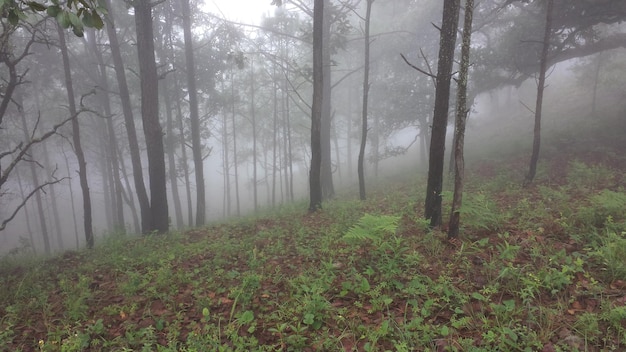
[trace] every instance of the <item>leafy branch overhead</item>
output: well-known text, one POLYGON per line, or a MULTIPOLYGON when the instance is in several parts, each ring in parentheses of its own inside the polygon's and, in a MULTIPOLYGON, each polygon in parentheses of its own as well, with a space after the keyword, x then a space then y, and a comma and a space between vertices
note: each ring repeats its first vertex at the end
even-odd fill
POLYGON ((98 0, 72 0, 62 3, 58 0, 44 1, 6 0, 0 0, 0 14, 2 19, 6 18, 11 25, 16 25, 21 21, 26 21, 30 13, 41 13, 45 12, 48 16, 55 18, 60 25, 66 29, 70 27, 75 35, 82 37, 85 27, 92 28, 101 29, 104 24, 102 16, 106 14, 106 8, 100 4, 98 0))

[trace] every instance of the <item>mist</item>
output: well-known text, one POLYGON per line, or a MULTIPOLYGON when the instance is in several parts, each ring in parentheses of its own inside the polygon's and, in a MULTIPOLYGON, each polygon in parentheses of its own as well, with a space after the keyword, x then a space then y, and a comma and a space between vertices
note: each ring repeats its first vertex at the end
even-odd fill
MULTIPOLYGON (((84 151, 96 242, 118 234, 137 235, 159 229, 143 228, 137 182, 143 181, 151 199, 150 186, 154 181, 147 148, 153 136, 142 131, 156 121, 164 150, 163 161, 169 231, 180 231, 214 222, 256 215, 285 206, 303 205, 309 197, 309 176, 311 165, 311 109, 313 102, 313 1, 291 0, 258 14, 254 23, 241 23, 239 19, 248 17, 209 12, 213 7, 191 1, 191 51, 187 50, 179 2, 165 1, 152 8, 154 46, 158 101, 148 101, 144 98, 134 11, 117 2, 107 10, 114 19, 115 45, 106 30, 85 27, 81 37, 74 28, 64 29, 80 131, 80 143, 84 151), (135 123, 142 178, 136 179, 126 113, 135 123), (204 219, 198 223, 197 165, 203 165, 204 219), (190 92, 187 56, 191 52, 195 60, 194 93, 190 92), (130 110, 124 110, 120 76, 126 74, 130 110), (151 103, 158 112, 151 122, 142 114, 151 103), (115 67, 113 45, 118 51, 124 67, 115 67), (192 100, 198 105, 195 126, 192 100)), ((47 245, 54 252, 85 247, 84 206, 76 151, 66 84, 55 19, 34 12, 16 26, 2 16, 3 33, 0 37, 0 93, 7 102, 0 121, 2 181, 0 191, 0 221, 10 220, 0 234, 0 253, 45 253, 47 245)), ((366 186, 400 174, 427 176, 440 32, 442 1, 376 0, 371 10, 368 134, 365 158, 366 186)), ((468 164, 521 150, 530 155, 538 74, 543 15, 539 4, 483 0, 475 12, 469 83, 469 110, 465 149, 468 164)), ((573 129, 587 127, 600 119, 623 118, 626 108, 624 78, 624 8, 614 9, 619 19, 601 20, 588 27, 584 18, 554 25, 568 30, 555 35, 554 53, 549 64, 543 110, 543 132, 570 144, 587 143, 567 137, 573 129), (566 37, 578 28, 597 37, 566 37), (576 50, 583 44, 588 50, 576 50)), ((322 185, 324 202, 339 196, 358 199, 357 164, 361 134, 364 63, 364 18, 367 1, 326 1, 328 22, 325 99, 322 111, 322 185)), ((452 148, 456 83, 453 79, 446 141, 447 166, 452 148)), ((460 63, 454 62, 454 78, 460 63)))

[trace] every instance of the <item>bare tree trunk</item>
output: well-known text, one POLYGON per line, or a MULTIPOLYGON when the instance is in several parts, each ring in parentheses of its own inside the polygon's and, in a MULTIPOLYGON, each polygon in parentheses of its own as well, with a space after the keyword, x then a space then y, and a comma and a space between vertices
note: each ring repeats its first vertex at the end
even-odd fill
POLYGON ((278 157, 277 155, 279 146, 278 145, 278 98, 277 93, 278 89, 278 85, 276 81, 276 62, 273 65, 273 118, 273 137, 272 148, 273 152, 272 165, 272 207, 276 207, 276 181, 278 169, 277 165, 278 161, 278 157))
POLYGON ((111 12, 110 0, 104 0, 108 11, 106 29, 110 44, 111 53, 119 89, 120 98, 129 145, 130 156, 133 170, 132 174, 141 214, 141 233, 148 233, 150 226, 150 201, 148 197, 143 177, 143 171, 136 129, 133 114, 129 91, 126 78, 125 70, 113 18, 111 12))
MULTIPOLYGON (((74 150, 76 154, 79 168, 79 176, 82 193, 84 217, 84 228, 87 248, 93 248, 94 244, 94 237, 92 223, 92 208, 87 177, 87 170, 85 158, 80 138, 80 128, 78 118, 76 117, 71 120, 72 125, 74 150)), ((71 76, 68 50, 65 40, 65 36, 62 28, 57 23, 57 30, 59 38, 65 77, 65 82, 69 105, 69 111, 72 116, 76 116, 77 112, 75 104, 75 98, 71 76)))
POLYGON ((113 123, 113 116, 111 108, 110 93, 107 70, 101 51, 97 45, 94 32, 92 30, 88 31, 91 35, 90 47, 95 56, 99 66, 99 85, 102 90, 101 101, 104 111, 106 117, 105 126, 108 138, 108 142, 105 140, 106 151, 109 157, 110 167, 106 168, 113 174, 109 174, 111 180, 110 185, 112 192, 111 202, 114 217, 114 225, 115 231, 125 232, 125 225, 124 208, 122 196, 122 183, 119 170, 119 159, 116 147, 118 143, 113 123))
POLYGON ((183 117, 179 94, 180 88, 175 81, 174 90, 174 97, 176 107, 178 127, 180 132, 181 156, 181 160, 178 162, 182 164, 187 204, 188 214, 188 223, 191 227, 193 223, 193 212, 190 179, 190 173, 187 152, 187 146, 185 134, 183 117))
POLYGON ((323 97, 320 128, 321 150, 321 175, 320 175, 323 199, 330 199, 334 197, 335 193, 333 181, 332 166, 331 135, 331 108, 332 104, 331 83, 331 61, 330 38, 331 20, 329 14, 329 0, 324 0, 325 2, 322 34, 323 38, 322 54, 323 88, 323 97))
POLYGON ((146 143, 150 184, 150 225, 149 232, 166 233, 169 228, 169 219, 167 198, 165 160, 162 128, 159 121, 158 86, 158 80, 154 49, 154 43, 152 17, 152 3, 148 0, 137 0, 133 2, 135 11, 135 20, 137 35, 137 47, 141 88, 141 106, 143 127, 146 143))
POLYGON ((460 209, 462 205, 462 198, 464 186, 464 137, 467 117, 469 110, 467 104, 467 92, 468 76, 470 60, 470 53, 474 4, 474 0, 465 0, 465 11, 460 68, 458 83, 457 100, 455 127, 454 159, 455 168, 454 173, 455 177, 453 198, 449 223, 448 238, 457 238, 459 234, 460 220, 460 209))
POLYGON ((309 211, 314 212, 321 208, 323 198, 321 180, 321 165, 322 161, 321 138, 322 105, 324 100, 323 83, 324 79, 323 70, 323 54, 324 40, 323 36, 324 16, 324 0, 314 0, 313 49, 313 96, 311 120, 311 162, 309 179, 310 197, 309 211))
POLYGON ((550 44, 550 36, 552 29, 552 13, 554 4, 553 0, 547 0, 546 18, 545 27, 541 57, 537 91, 537 95, 535 111, 534 133, 532 155, 531 155, 529 171, 525 180, 525 185, 529 185, 533 181, 536 174, 536 170, 539 156, 541 140, 541 124, 543 99, 548 61, 548 55, 550 44))
MULTIPOLYGON (((75 234, 75 243, 77 251, 80 247, 80 241, 78 227, 78 222, 76 216, 76 209, 75 205, 73 188, 71 180, 68 183, 69 192, 72 215, 74 234, 75 234)), ((71 174, 69 164, 69 160, 66 154, 64 149, 62 149, 62 153, 64 157, 65 161, 67 175, 70 176, 71 174)))
MULTIPOLYGON (((49 236, 48 229, 44 212, 43 201, 41 196, 41 192, 36 192, 35 197, 37 208, 38 215, 40 223, 40 228, 43 241, 44 245, 44 253, 48 256, 51 252, 51 246, 49 236)), ((21 117, 22 127, 24 134, 25 139, 28 141, 30 140, 30 135, 29 130, 26 119, 26 116, 22 108, 23 104, 19 103, 19 107, 18 109, 21 117)), ((35 163, 31 162, 29 165, 31 174, 31 178, 34 189, 40 185, 35 163)), ((21 100, 21 96, 13 96, 17 100, 21 100)))
POLYGON ((236 121, 235 117, 236 113, 234 82, 234 77, 233 66, 232 68, 233 63, 231 63, 231 85, 232 107, 231 119, 232 123, 233 143, 233 155, 235 191, 236 215, 240 217, 240 198, 239 194, 238 171, 238 160, 237 149, 236 126, 236 121))
POLYGON ((425 218, 430 221, 430 227, 436 227, 442 224, 442 194, 446 132, 448 119, 451 73, 453 64, 460 5, 460 0, 444 0, 443 9, 443 17, 440 38, 440 43, 436 91, 430 146, 429 168, 425 204, 425 218))
POLYGON ((365 31, 364 66, 363 89, 362 114, 361 140, 358 161, 359 194, 361 200, 366 200, 365 176, 364 161, 368 129, 368 103, 370 83, 369 84, 370 62, 370 28, 371 10, 374 0, 367 0, 367 5, 365 21, 365 31))
MULTIPOLYGON (((175 155, 175 147, 174 142, 175 142, 172 111, 172 107, 170 95, 166 93, 163 96, 166 112, 166 137, 165 141, 166 145, 166 153, 168 160, 168 174, 171 187, 174 205, 177 228, 182 228, 184 225, 182 210, 178 186, 178 182, 175 155)), ((165 87, 163 87, 164 91, 165 87)))
POLYGON ((256 120, 255 97, 255 77, 253 63, 252 58, 250 61, 251 78, 250 79, 250 113, 252 122, 253 154, 252 156, 253 160, 253 194, 254 210, 256 214, 258 211, 258 189, 257 185, 258 181, 257 172, 257 125, 256 120))
MULTIPOLYGON (((133 194, 131 192, 132 188, 131 188, 125 163, 123 159, 121 159, 119 164, 121 168, 121 175, 124 180, 125 186, 128 190, 128 194, 126 195, 122 187, 122 196, 124 200, 128 205, 130 209, 133 220, 134 230, 135 234, 141 234, 140 220, 138 217, 136 206, 135 206, 133 194)), ((118 155, 122 155, 121 151, 117 148, 118 155)))
POLYGON ((224 181, 224 208, 225 212, 224 215, 230 217, 231 213, 230 174, 229 146, 228 139, 228 125, 227 118, 226 114, 223 114, 222 123, 223 139, 223 159, 224 181))
MULTIPOLYGON (((50 198, 53 216, 55 232, 58 248, 63 251, 64 247, 63 235, 58 207, 57 196, 56 188, 54 184, 49 185, 50 198)), ((50 170, 52 167, 50 160, 48 148, 46 143, 42 143, 44 156, 45 165, 47 170, 50 170)))
MULTIPOLYGON (((191 28, 191 20, 189 4, 189 0, 181 0, 182 9, 183 25, 185 44, 185 52, 187 71, 188 92, 189 96, 190 118, 192 145, 192 150, 196 180, 196 190, 197 194, 196 205, 196 226, 201 226, 205 224, 206 210, 206 203, 202 150, 202 145, 200 137, 200 127, 197 96, 195 67, 191 28)), ((237 199, 237 206, 239 207, 238 197, 237 199)))
MULTIPOLYGON (((28 235, 28 239, 34 255, 37 251, 34 243, 33 234, 32 230, 31 225, 30 213, 27 206, 24 207, 24 212, 26 223, 26 227, 28 235)), ((20 175, 19 168, 16 168, 15 171, 21 198, 25 200, 26 196, 22 182, 22 178, 20 175)))

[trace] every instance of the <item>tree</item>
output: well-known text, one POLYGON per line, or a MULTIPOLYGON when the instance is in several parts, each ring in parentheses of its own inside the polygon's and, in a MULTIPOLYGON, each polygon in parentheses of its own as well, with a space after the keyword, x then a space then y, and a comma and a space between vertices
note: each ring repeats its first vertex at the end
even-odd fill
POLYGON ((82 37, 83 35, 84 27, 95 28, 103 28, 103 22, 100 14, 107 13, 105 9, 101 7, 98 0, 68 0, 62 3, 58 1, 52 1, 52 6, 43 1, 21 0, 4 0, 0 2, 0 18, 7 18, 9 23, 14 26, 21 21, 26 21, 28 12, 45 12, 49 16, 55 18, 64 29, 71 28, 75 35, 82 37))
POLYGON ((368 101, 370 84, 369 80, 370 68, 370 46, 371 42, 370 37, 370 30, 371 10, 374 0, 367 0, 365 21, 365 25, 364 70, 363 84, 362 117, 361 140, 360 149, 358 159, 358 166, 359 192, 361 201, 366 199, 365 179, 364 172, 364 159, 368 128, 368 101))
POLYGON ((442 191, 446 132, 448 121, 448 115, 450 92, 450 84, 452 68, 454 61, 454 55, 460 5, 460 0, 444 0, 442 26, 440 30, 440 41, 438 69, 436 80, 435 104, 433 116, 430 149, 428 177, 425 204, 425 218, 430 221, 430 227, 436 227, 442 224, 442 191))
MULTIPOLYGON (((87 247, 91 249, 94 245, 94 238, 92 220, 92 207, 87 175, 87 168, 80 135, 80 127, 78 119, 74 118, 71 123, 72 125, 72 133, 73 147, 78 161, 79 169, 79 177, 83 201, 83 222, 87 247)), ((69 111, 72 116, 77 116, 77 111, 70 68, 69 55, 64 32, 60 25, 57 25, 57 32, 59 37, 61 54, 62 54, 65 82, 69 106, 69 111)))
POLYGON ((189 0, 181 0, 184 36, 186 65, 189 101, 192 147, 193 160, 195 169, 196 189, 196 226, 201 226, 205 224, 206 209, 205 204, 206 200, 204 178, 204 171, 202 151, 202 146, 200 138, 200 128, 196 82, 196 75, 191 27, 191 20, 189 0))
POLYGON ((139 204, 141 216, 141 233, 148 233, 151 227, 150 222, 151 217, 150 202, 144 182, 140 151, 134 119, 129 89, 126 77, 125 70, 115 26, 110 0, 105 2, 108 15, 106 17, 107 23, 106 28, 117 81, 124 120, 124 124, 127 134, 132 169, 133 181, 139 204))
POLYGON ((474 6, 474 0, 465 0, 465 13, 462 40, 461 60, 458 83, 456 116, 455 123, 454 164, 455 173, 454 190, 448 232, 448 238, 458 238, 460 222, 460 211, 462 203, 462 198, 464 186, 464 138, 467 115, 469 111, 467 107, 467 96, 468 74, 470 62, 470 52, 474 6))
POLYGON ((526 185, 530 184, 533 180, 536 174, 536 169, 538 161, 541 141, 541 124, 543 100, 548 62, 548 55, 550 47, 550 41, 552 29, 552 25, 554 0, 547 0, 546 11, 546 17, 540 62, 539 75, 537 82, 537 94, 535 110, 533 146, 530 162, 529 171, 526 177, 525 182, 526 185))
POLYGON ((169 223, 166 183, 165 159, 162 128, 159 121, 158 90, 158 79, 154 49, 154 42, 152 18, 152 3, 148 0, 136 0, 134 4, 135 12, 135 21, 137 33, 137 48, 139 63, 139 72, 141 87, 141 108, 143 127, 146 143, 148 162, 148 169, 150 184, 150 218, 148 232, 164 233, 168 231, 169 223))
POLYGON ((314 212, 321 208, 322 202, 321 173, 321 126, 323 95, 323 42, 324 8, 324 0, 315 0, 314 4, 313 35, 313 97, 311 113, 311 162, 309 179, 310 197, 309 211, 314 212))

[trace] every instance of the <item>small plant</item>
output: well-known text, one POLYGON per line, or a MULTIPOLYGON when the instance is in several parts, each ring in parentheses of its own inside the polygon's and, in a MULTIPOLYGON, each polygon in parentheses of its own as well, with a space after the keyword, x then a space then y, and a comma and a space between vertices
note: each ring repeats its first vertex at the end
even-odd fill
POLYGON ((356 225, 350 228, 347 233, 343 237, 344 240, 354 240, 363 241, 367 240, 372 241, 377 245, 384 241, 384 236, 387 235, 394 234, 397 230, 400 217, 396 216, 366 214, 360 218, 356 225))

